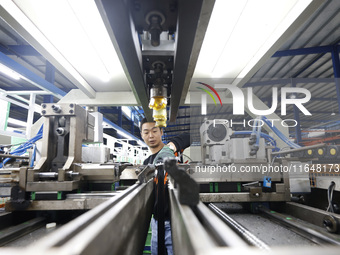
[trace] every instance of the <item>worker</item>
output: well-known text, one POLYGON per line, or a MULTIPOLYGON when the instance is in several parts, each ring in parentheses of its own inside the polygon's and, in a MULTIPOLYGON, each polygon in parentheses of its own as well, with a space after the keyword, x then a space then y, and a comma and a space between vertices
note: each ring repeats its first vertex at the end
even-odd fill
MULTIPOLYGON (((190 145, 190 138, 189 134, 185 134, 180 137, 175 138, 166 146, 162 141, 163 130, 160 128, 155 126, 156 122, 148 122, 145 117, 141 122, 140 126, 141 136, 144 141, 148 146, 152 154, 148 158, 144 160, 144 165, 150 164, 163 163, 163 159, 167 157, 174 157, 174 152, 184 149, 190 145)), ((169 197, 168 190, 169 189, 165 188, 164 214, 165 222, 165 245, 168 255, 172 255, 173 253, 171 231, 170 218, 169 197)), ((151 221, 152 236, 151 239, 151 254, 154 255, 158 254, 157 231, 158 222, 157 221, 158 218, 157 213, 157 199, 156 184, 154 185, 155 201, 153 212, 154 216, 151 221)), ((165 175, 166 187, 167 183, 167 175, 165 175)))

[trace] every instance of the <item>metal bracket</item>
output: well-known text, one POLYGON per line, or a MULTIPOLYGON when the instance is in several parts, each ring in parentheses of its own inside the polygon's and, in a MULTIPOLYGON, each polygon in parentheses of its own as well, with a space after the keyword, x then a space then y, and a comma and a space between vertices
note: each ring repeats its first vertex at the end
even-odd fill
POLYGON ((250 187, 250 191, 249 192, 251 197, 260 197, 262 193, 262 188, 260 187, 250 187))
POLYGON ((197 183, 183 170, 178 168, 177 165, 177 160, 172 158, 165 158, 164 161, 164 167, 165 169, 175 181, 176 182, 178 186, 179 200, 181 204, 189 205, 190 206, 194 206, 198 204, 199 202, 199 187, 197 183))
POLYGON ((144 167, 138 175, 138 181, 141 185, 141 183, 145 183, 152 178, 153 174, 156 169, 155 165, 149 164, 145 167, 144 167))
MULTIPOLYGON (((16 210, 23 210, 27 208, 30 204, 30 200, 26 199, 27 197, 25 190, 20 187, 18 186, 20 185, 16 185, 12 187, 11 192, 11 199, 9 203, 11 207, 12 207, 16 210)), ((6 206, 7 208, 7 205, 6 206)))
POLYGON ((118 165, 117 163, 115 167, 116 175, 118 178, 121 174, 126 168, 126 167, 131 166, 133 165, 129 163, 119 163, 118 165))

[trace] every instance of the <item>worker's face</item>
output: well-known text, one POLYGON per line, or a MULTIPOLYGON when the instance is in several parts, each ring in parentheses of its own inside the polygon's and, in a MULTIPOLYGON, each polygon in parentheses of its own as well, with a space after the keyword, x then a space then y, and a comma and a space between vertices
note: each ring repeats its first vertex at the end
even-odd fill
POLYGON ((159 127, 155 127, 155 123, 153 122, 147 122, 142 125, 141 135, 145 143, 151 148, 157 148, 162 142, 162 138, 163 132, 159 127))

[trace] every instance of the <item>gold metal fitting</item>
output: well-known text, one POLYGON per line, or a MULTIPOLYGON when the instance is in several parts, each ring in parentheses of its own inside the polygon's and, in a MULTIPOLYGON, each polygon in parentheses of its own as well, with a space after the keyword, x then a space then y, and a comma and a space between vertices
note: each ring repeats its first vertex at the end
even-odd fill
POLYGON ((153 109, 153 118, 155 122, 156 120, 156 127, 166 127, 166 122, 167 118, 166 109, 167 101, 165 97, 152 97, 149 104, 149 108, 152 109, 153 109))

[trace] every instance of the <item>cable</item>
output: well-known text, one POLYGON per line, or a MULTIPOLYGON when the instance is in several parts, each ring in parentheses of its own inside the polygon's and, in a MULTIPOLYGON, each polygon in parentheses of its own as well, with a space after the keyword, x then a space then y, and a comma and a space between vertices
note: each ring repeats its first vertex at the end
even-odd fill
POLYGON ((274 156, 271 162, 270 166, 272 166, 273 165, 275 160, 278 156, 274 156))
MULTIPOLYGON (((276 142, 274 138, 267 134, 261 132, 260 134, 260 138, 261 137, 265 139, 271 143, 271 145, 275 146, 276 149, 276 142)), ((252 131, 236 131, 232 134, 237 135, 247 135, 252 134, 252 131)))
POLYGON ((298 148, 290 141, 289 140, 289 139, 280 132, 275 126, 271 125, 271 124, 268 119, 264 116, 262 116, 263 121, 264 121, 271 130, 274 131, 275 134, 283 141, 290 146, 294 148, 298 148))
MULTIPOLYGON (((257 127, 256 134, 256 145, 259 147, 260 138, 261 130, 261 125, 257 127)), ((260 119, 256 122, 260 123, 261 116, 260 118, 259 116, 260 119)))
POLYGON ((25 143, 27 142, 19 142, 21 143, 11 144, 4 144, 0 145, 0 147, 11 147, 20 145, 25 143))
MULTIPOLYGON (((181 155, 187 158, 192 162, 194 162, 190 157, 184 154, 181 155)), ((183 159, 183 161, 184 161, 184 160, 183 159)))
POLYGON ((31 167, 33 167, 35 158, 36 152, 37 147, 35 143, 34 146, 34 147, 31 159, 30 166, 31 167))
POLYGON ((332 203, 333 198, 333 194, 335 187, 335 183, 333 180, 328 188, 327 192, 328 202, 328 207, 326 211, 334 212, 333 201, 332 203))
MULTIPOLYGON (((28 149, 31 149, 35 142, 41 139, 43 135, 43 125, 42 125, 36 135, 37 136, 35 136, 26 142, 21 144, 19 147, 9 153, 9 154, 14 155, 21 155, 27 152, 28 149)), ((0 162, 0 168, 3 168, 6 163, 11 159, 9 158, 5 158, 1 164, 0 162)))
MULTIPOLYGON (((272 160, 270 165, 272 166, 275 160, 275 159, 279 158, 279 155, 275 156, 274 156, 272 160)), ((286 149, 290 149, 290 147, 288 146, 286 147, 284 147, 278 150, 278 152, 283 151, 286 149)))
POLYGON ((301 146, 297 144, 290 141, 289 140, 285 135, 274 126, 272 125, 268 119, 264 116, 262 116, 262 119, 265 123, 280 139, 288 145, 293 148, 300 148, 301 146))

